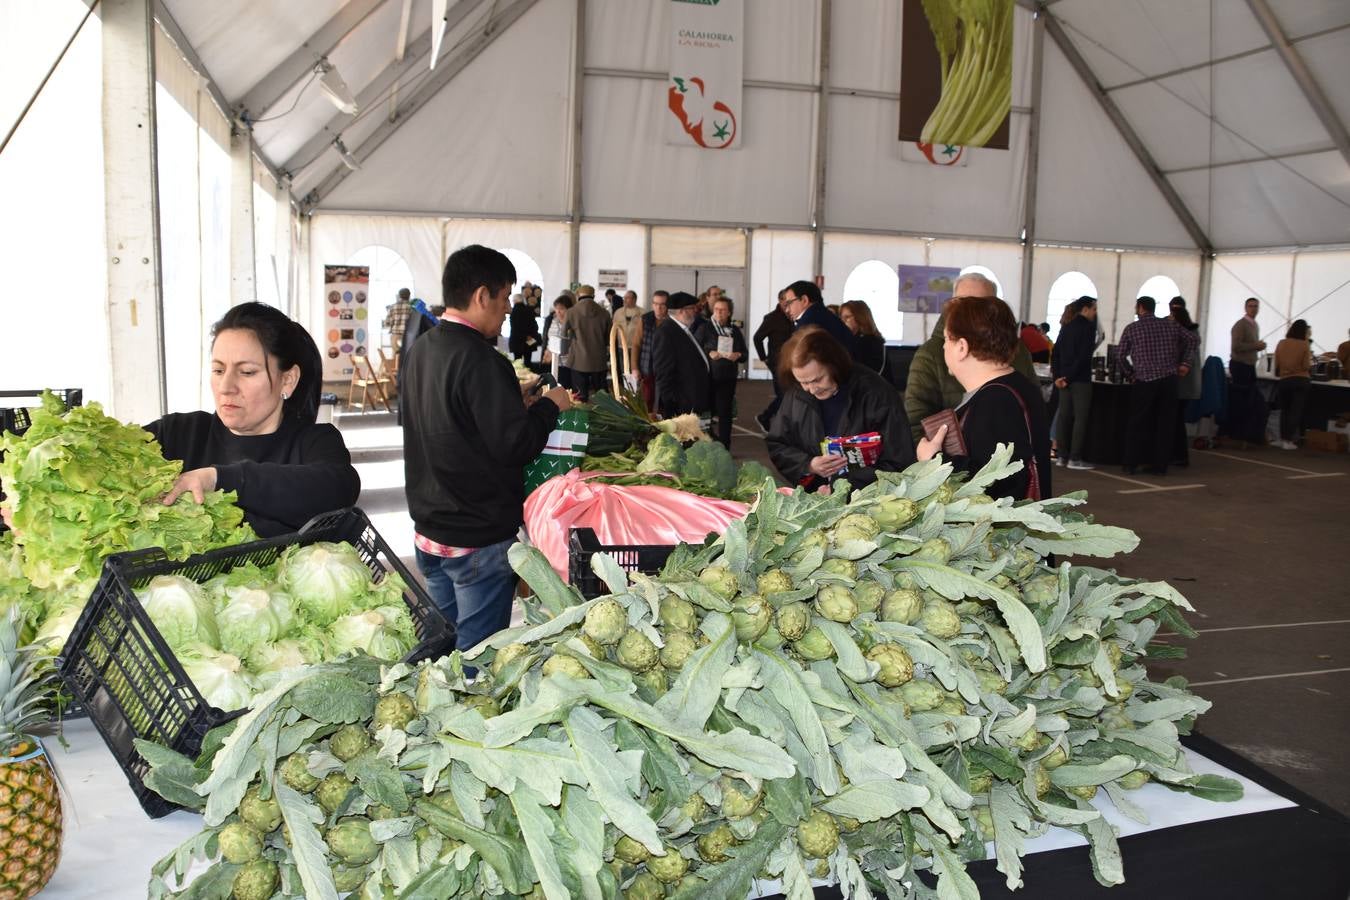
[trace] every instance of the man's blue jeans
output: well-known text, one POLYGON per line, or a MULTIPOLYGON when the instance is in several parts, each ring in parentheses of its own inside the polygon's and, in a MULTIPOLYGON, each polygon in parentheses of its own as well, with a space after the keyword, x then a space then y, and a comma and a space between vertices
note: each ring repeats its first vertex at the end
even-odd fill
POLYGON ((416 556, 418 567, 426 579, 429 592, 436 605, 456 629, 456 648, 467 651, 486 638, 509 626, 517 577, 507 561, 507 550, 516 541, 512 538, 477 550, 467 556, 456 558, 438 557, 417 549, 416 556))

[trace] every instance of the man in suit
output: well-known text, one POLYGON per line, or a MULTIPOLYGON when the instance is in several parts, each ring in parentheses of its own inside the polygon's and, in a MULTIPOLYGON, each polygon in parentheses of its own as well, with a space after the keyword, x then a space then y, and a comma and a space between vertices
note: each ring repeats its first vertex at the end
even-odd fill
POLYGON ((784 298, 787 314, 793 319, 795 330, 810 325, 819 326, 837 340, 856 361, 858 355, 856 338, 839 317, 833 314, 826 308, 819 288, 811 281, 801 280, 792 283, 785 289, 784 298))
POLYGON ((686 292, 675 292, 668 297, 668 317, 658 326, 653 343, 653 367, 656 385, 656 409, 664 419, 692 412, 705 416, 710 408, 710 361, 692 330, 697 317, 697 298, 686 292))
POLYGON ((573 372, 574 387, 583 402, 588 400, 592 392, 604 388, 611 318, 611 311, 595 302, 595 289, 589 285, 582 285, 577 290, 578 301, 566 317, 566 328, 571 337, 571 365, 573 372))

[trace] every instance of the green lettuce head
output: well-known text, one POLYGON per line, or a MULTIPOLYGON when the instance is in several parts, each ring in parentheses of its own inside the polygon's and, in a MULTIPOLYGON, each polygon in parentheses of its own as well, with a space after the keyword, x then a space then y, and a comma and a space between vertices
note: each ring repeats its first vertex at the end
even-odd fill
POLYGON ((360 650, 377 659, 391 661, 402 659, 411 651, 416 642, 416 637, 407 608, 381 607, 360 613, 343 616, 334 621, 330 630, 330 646, 334 653, 339 654, 360 650))
POLYGON ((137 595, 146 612, 171 648, 177 648, 188 643, 199 642, 219 648, 220 642, 215 616, 210 599, 198 584, 182 576, 162 575, 153 578, 137 595))
POLYGON ((305 617, 315 625, 325 626, 360 607, 359 600, 371 585, 371 574, 352 545, 320 542, 308 546, 291 548, 284 553, 278 567, 279 582, 294 598, 305 617))

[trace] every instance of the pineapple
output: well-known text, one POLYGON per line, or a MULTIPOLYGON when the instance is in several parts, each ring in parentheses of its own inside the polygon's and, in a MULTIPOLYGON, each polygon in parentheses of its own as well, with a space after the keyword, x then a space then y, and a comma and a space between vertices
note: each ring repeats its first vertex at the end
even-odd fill
POLYGON ((20 614, 13 608, 0 617, 0 900, 23 900, 37 895, 53 875, 59 859, 62 835, 62 811, 55 774, 39 741, 28 732, 32 726, 44 720, 55 703, 56 674, 46 659, 42 660, 45 672, 34 671, 39 659, 32 648, 19 647, 20 614))

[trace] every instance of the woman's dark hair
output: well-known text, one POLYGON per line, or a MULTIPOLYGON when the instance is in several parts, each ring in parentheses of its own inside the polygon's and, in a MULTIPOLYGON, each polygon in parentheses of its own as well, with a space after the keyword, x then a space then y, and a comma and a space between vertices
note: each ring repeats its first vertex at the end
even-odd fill
POLYGON ((841 309, 849 311, 857 324, 860 335, 875 337, 882 337, 869 307, 866 302, 856 300, 843 303, 841 309))
POLYGON ((1170 311, 1173 321, 1184 329, 1194 331, 1198 331, 1198 324, 1193 321, 1184 306, 1180 307, 1172 307, 1170 311))
MULTIPOLYGON (((298 366, 301 373, 295 389, 283 402, 283 420, 293 420, 312 425, 317 418, 322 378, 322 362, 319 349, 307 330, 274 307, 256 302, 247 302, 231 308, 211 329, 212 343, 222 331, 247 330, 255 336, 269 358, 275 360, 279 373, 298 366)), ((272 373, 269 364, 268 377, 271 383, 272 373)))
POLYGON ((1006 302, 994 297, 956 297, 947 306, 944 325, 946 333, 954 340, 965 339, 975 359, 1007 365, 1013 360, 1020 338, 1017 322, 1006 302))
POLYGON ((571 309, 574 305, 574 299, 568 294, 561 294, 552 302, 554 307, 562 305, 564 309, 571 309))
POLYGON ((814 361, 827 370, 836 384, 842 386, 851 375, 853 361, 847 350, 825 330, 817 326, 807 326, 796 331, 781 348, 778 375, 780 383, 800 387, 792 371, 814 361))
POLYGON ((1299 340, 1307 340, 1309 335, 1309 326, 1306 320, 1298 319, 1291 324, 1285 338, 1299 340))

